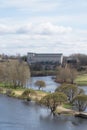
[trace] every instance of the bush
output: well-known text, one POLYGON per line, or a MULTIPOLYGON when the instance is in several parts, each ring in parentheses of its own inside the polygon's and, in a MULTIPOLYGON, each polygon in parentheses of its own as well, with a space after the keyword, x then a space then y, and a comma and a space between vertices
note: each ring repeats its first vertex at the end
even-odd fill
POLYGON ((3 88, 0 88, 0 93, 3 93, 3 88))
POLYGON ((35 91, 31 89, 26 89, 22 94, 22 96, 30 96, 30 94, 35 94, 35 91))
POLYGON ((7 89, 6 91, 6 95, 9 96, 14 96, 15 94, 11 89, 7 89))
POLYGON ((30 89, 27 89, 22 93, 21 98, 23 99, 27 99, 25 100, 30 101, 31 100, 30 95, 31 94, 36 94, 34 90, 30 89))

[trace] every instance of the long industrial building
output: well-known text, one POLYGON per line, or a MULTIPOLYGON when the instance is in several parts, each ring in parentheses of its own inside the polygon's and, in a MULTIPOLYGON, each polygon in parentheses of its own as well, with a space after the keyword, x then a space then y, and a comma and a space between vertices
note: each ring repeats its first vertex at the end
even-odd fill
POLYGON ((59 54, 55 53, 57 54, 53 53, 28 53, 27 56, 27 60, 29 64, 36 63, 37 63, 41 62, 39 63, 44 62, 49 62, 62 64, 63 60, 63 54, 59 54))

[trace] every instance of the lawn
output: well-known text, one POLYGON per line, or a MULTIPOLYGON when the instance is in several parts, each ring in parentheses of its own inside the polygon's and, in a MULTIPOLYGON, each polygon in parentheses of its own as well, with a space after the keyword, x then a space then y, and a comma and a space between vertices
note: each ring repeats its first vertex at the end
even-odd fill
POLYGON ((81 86, 87 85, 87 74, 83 74, 78 76, 77 77, 75 81, 75 83, 81 86))

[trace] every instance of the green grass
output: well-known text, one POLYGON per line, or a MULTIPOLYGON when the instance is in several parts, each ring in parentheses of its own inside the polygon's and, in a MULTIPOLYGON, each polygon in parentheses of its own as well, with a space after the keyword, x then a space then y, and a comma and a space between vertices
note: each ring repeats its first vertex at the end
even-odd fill
POLYGON ((72 109, 72 104, 68 103, 64 104, 63 103, 63 107, 67 109, 72 109))
POLYGON ((85 74, 81 75, 77 76, 77 77, 75 81, 75 83, 81 86, 87 85, 87 74, 85 74))
POLYGON ((0 83, 0 87, 8 88, 12 88, 12 85, 11 87, 9 83, 5 84, 7 83, 0 83))
POLYGON ((0 87, 4 87, 5 85, 6 84, 0 83, 0 87))

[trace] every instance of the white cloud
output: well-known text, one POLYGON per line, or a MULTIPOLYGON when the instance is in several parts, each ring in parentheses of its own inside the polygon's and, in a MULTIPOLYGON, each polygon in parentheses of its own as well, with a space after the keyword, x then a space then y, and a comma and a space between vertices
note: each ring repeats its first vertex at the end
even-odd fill
POLYGON ((36 24, 30 23, 22 25, 18 25, 16 26, 0 24, 0 34, 4 34, 2 35, 0 35, 1 42, 0 44, 0 48, 1 52, 12 53, 21 53, 23 54, 28 52, 26 51, 43 52, 48 52, 46 51, 53 52, 62 52, 66 54, 80 52, 80 50, 86 52, 87 44, 87 31, 77 30, 73 29, 70 27, 59 26, 51 23, 49 22, 45 23, 36 24))
POLYGON ((27 54, 28 51, 39 52, 43 52, 58 53, 63 53, 66 55, 73 53, 78 53, 82 52, 87 53, 86 51, 87 49, 87 31, 83 30, 77 30, 73 29, 70 27, 58 26, 48 22, 47 23, 43 23, 34 25, 32 23, 23 25, 18 25, 13 27, 13 26, 4 25, 1 27, 3 27, 1 31, 3 32, 3 35, 0 35, 0 49, 1 53, 5 52, 8 54, 17 54, 15 53, 27 54), (6 28, 8 31, 7 33, 5 30, 6 28), (20 30, 19 32, 17 31, 20 30), (9 27, 9 31, 8 29, 9 27))
POLYGON ((62 52, 65 54, 69 54, 78 52, 82 52, 87 53, 87 26, 87 1, 85 0, 81 1, 81 0, 72 1, 74 0, 1 0, 0 3, 0 12, 1 10, 0 19, 0 50, 2 54, 2 52, 11 53, 21 53, 23 54, 28 52, 26 51, 43 52, 62 52))
POLYGON ((72 28, 70 27, 66 27, 54 25, 48 22, 49 23, 42 23, 35 28, 35 32, 43 35, 57 34, 60 34, 67 33, 72 31, 72 28))
POLYGON ((31 22, 30 24, 22 25, 20 27, 20 24, 17 28, 16 26, 16 33, 22 34, 20 33, 26 34, 27 33, 31 33, 32 31, 33 26, 31 22))
POLYGON ((23 25, 11 26, 10 24, 10 26, 2 24, 0 26, 0 32, 1 36, 3 34, 17 34, 15 33, 20 34, 25 34, 36 35, 34 34, 39 35, 53 35, 60 34, 69 33, 73 30, 72 29, 71 27, 58 26, 48 22, 49 23, 43 23, 34 25, 30 23, 30 24, 23 25))
POLYGON ((11 27, 10 29, 8 26, 7 26, 3 24, 0 24, 0 35, 10 33, 8 32, 12 33, 11 27))

